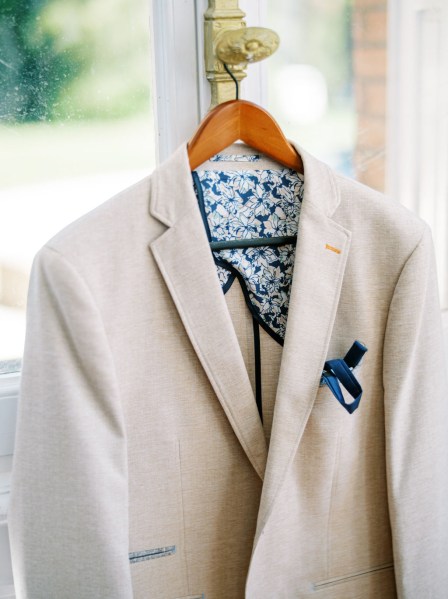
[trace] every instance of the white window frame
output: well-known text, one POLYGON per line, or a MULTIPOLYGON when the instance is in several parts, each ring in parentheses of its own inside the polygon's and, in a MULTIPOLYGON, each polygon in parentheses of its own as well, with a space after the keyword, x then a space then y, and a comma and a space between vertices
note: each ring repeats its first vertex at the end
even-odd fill
POLYGON ((10 487, 10 481, 16 421, 17 404, 20 382, 20 360, 0 362, 0 412, 0 599, 11 599, 15 597, 12 581, 12 572, 7 521, 7 511, 10 487))
POLYGON ((388 13, 388 104, 386 182, 386 193, 415 212, 429 224, 432 230, 437 262, 440 299, 448 344, 448 178, 447 174, 448 154, 448 73, 446 66, 448 62, 448 2, 444 0, 389 0, 388 13))

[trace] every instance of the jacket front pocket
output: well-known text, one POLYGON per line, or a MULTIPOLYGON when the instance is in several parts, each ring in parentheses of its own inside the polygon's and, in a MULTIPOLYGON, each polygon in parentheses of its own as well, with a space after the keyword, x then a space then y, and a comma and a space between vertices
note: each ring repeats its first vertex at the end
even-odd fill
POLYGON ((181 469, 179 439, 168 434, 158 437, 142 438, 138 445, 134 444, 129 453, 129 521, 130 525, 129 546, 129 560, 133 582, 135 597, 148 597, 148 588, 151 588, 151 597, 175 597, 183 589, 188 589, 188 580, 186 574, 181 469))
POLYGON ((355 582, 365 576, 380 573, 389 570, 393 568, 393 563, 387 563, 362 570, 346 575, 320 581, 314 583, 313 587, 315 591, 323 590, 337 585, 349 582, 355 582))
POLYGON ((163 547, 144 550, 129 553, 129 557, 130 563, 133 563, 146 560, 169 556, 175 553, 176 547, 174 544, 173 546, 163 547))
POLYGON ((167 436, 166 438, 142 440, 140 446, 129 454, 129 502, 130 552, 136 553, 142 551, 174 546, 179 547, 183 530, 183 519, 179 443, 179 439, 167 436))

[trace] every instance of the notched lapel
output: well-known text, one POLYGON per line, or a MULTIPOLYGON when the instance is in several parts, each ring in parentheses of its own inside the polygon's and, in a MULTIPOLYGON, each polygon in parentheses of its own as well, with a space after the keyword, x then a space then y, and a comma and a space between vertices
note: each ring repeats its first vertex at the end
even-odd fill
POLYGON ((161 235, 149 243, 149 247, 171 294, 193 347, 241 445, 259 476, 263 479, 267 456, 266 441, 250 380, 232 321, 220 283, 195 194, 185 144, 154 172, 150 212, 169 226, 161 235))
POLYGON ((301 155, 304 165, 305 186, 300 216, 287 322, 268 453, 266 440, 249 377, 220 283, 193 187, 186 144, 182 144, 153 174, 150 212, 169 227, 148 245, 164 278, 191 342, 235 433, 254 468, 264 481, 257 523, 253 555, 262 530, 270 515, 282 483, 300 442, 319 387, 320 378, 328 350, 350 246, 351 232, 331 218, 339 202, 338 189, 330 169, 291 140, 301 155))
POLYGON ((304 193, 299 221, 298 233, 285 336, 279 375, 268 454, 252 554, 253 561, 262 531, 271 514, 290 465, 296 453, 318 392, 320 379, 328 351, 338 305, 351 242, 351 232, 332 218, 340 200, 336 181, 329 167, 306 151, 295 142, 291 141, 301 155, 304 166, 304 193))

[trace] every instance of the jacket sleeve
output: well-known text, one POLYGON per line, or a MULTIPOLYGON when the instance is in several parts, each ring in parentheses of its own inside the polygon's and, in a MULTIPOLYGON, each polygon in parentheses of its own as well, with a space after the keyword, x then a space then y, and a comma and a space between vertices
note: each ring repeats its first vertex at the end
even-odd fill
POLYGON ((86 283, 66 258, 51 247, 43 246, 34 258, 28 291, 27 320, 17 418, 8 519, 14 581, 17 599, 132 599, 132 593, 128 551, 128 512, 127 461, 124 422, 112 356, 100 314, 86 283))
POLYGON ((383 362, 388 499, 392 532, 396 585, 399 599, 420 599, 424 597, 435 599, 447 599, 448 590, 448 382, 434 248, 430 227, 425 223, 422 237, 402 269, 390 306, 385 335, 383 362))

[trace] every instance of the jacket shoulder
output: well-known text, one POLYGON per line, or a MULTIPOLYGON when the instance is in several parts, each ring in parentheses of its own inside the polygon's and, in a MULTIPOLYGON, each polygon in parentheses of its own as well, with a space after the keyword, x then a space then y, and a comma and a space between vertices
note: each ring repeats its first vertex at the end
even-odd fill
POLYGON ((340 201, 335 212, 335 217, 339 217, 355 232, 360 231, 373 237, 389 248, 396 255, 397 250, 405 256, 413 250, 424 235, 432 235, 429 225, 424 219, 389 195, 374 189, 346 175, 333 171, 340 196, 340 201))
POLYGON ((74 263, 82 264, 83 260, 96 259, 100 256, 109 253, 110 258, 116 252, 126 253, 126 247, 139 241, 146 242, 153 236, 157 234, 158 230, 162 225, 151 216, 148 209, 151 190, 151 173, 143 178, 117 193, 105 201, 68 224, 47 240, 40 249, 50 248, 58 252, 74 263))

